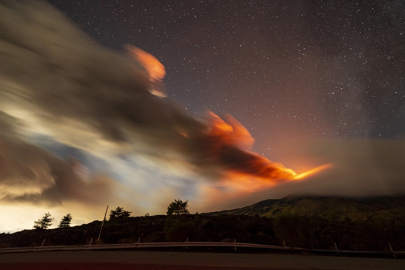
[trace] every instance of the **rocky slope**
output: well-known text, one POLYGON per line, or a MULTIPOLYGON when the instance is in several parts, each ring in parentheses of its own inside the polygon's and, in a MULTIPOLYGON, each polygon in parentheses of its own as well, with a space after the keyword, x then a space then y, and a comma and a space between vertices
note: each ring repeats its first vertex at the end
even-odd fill
POLYGON ((347 220, 355 221, 359 220, 376 219, 393 219, 405 217, 405 196, 387 197, 374 197, 356 198, 334 197, 302 196, 297 196, 291 195, 281 199, 275 199, 265 200, 252 205, 237 209, 206 213, 204 215, 214 216, 219 215, 249 215, 251 216, 258 215, 262 217, 276 218, 280 216, 291 215, 311 218, 312 217, 321 218, 329 220, 338 220, 342 221, 347 220))

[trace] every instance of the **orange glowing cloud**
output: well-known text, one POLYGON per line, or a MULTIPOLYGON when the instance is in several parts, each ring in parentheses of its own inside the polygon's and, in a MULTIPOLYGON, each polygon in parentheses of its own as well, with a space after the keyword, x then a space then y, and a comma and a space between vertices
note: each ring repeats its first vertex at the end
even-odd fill
MULTIPOLYGON (((218 209, 218 202, 234 202, 249 199, 247 198, 252 198, 253 194, 275 187, 280 183, 273 178, 259 177, 243 173, 234 170, 232 171, 228 171, 221 181, 207 186, 204 185, 200 191, 202 196, 210 199, 206 199, 201 207, 204 207, 205 211, 214 211, 218 209)), ((302 181, 310 177, 318 174, 334 166, 331 163, 329 164, 325 164, 300 174, 296 174, 293 170, 286 168, 279 163, 278 172, 281 174, 271 177, 280 177, 284 182, 293 181, 302 181)), ((234 204, 230 204, 226 207, 235 207, 234 204)))
POLYGON ((210 135, 217 137, 220 137, 224 144, 230 145, 234 145, 240 148, 245 149, 249 149, 254 144, 254 140, 248 131, 243 125, 230 115, 227 115, 227 119, 228 123, 224 121, 218 116, 214 113, 208 110, 208 116, 210 123, 210 135))
POLYGON ((266 189, 276 185, 281 182, 303 180, 322 171, 332 167, 332 164, 326 164, 307 171, 298 175, 294 170, 287 168, 281 164, 272 161, 263 156, 248 150, 253 146, 254 140, 246 128, 234 118, 228 115, 225 121, 211 111, 208 111, 208 117, 210 130, 209 132, 210 142, 208 149, 211 155, 219 155, 219 164, 225 160, 226 168, 222 175, 220 185, 220 189, 226 189, 228 193, 227 197, 242 196, 266 189))
POLYGON ((166 74, 164 65, 154 56, 138 48, 127 44, 126 48, 131 54, 145 69, 148 72, 150 80, 152 84, 152 89, 149 91, 153 94, 157 96, 164 97, 167 95, 160 90, 155 88, 161 88, 160 82, 162 81, 166 74))
POLYGON ((265 181, 274 182, 293 179, 296 174, 293 170, 289 169, 278 163, 273 162, 266 158, 258 154, 248 150, 253 145, 254 141, 247 129, 235 119, 228 114, 226 122, 212 112, 208 112, 210 132, 208 137, 210 138, 209 148, 204 151, 209 151, 211 156, 217 155, 219 159, 219 163, 224 163, 227 168, 223 178, 230 179, 234 179, 237 183, 241 179, 249 178, 250 179, 261 179, 265 181))
POLYGON ((333 165, 332 163, 328 163, 310 170, 294 176, 293 180, 300 180, 308 177, 311 176, 318 174, 323 171, 332 167, 333 167, 333 165))

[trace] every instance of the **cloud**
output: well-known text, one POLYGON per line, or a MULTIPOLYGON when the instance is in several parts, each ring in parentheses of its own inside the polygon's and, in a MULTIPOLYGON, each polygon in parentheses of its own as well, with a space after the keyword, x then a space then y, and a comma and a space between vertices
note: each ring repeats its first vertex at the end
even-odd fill
POLYGON ((3 199, 7 197, 19 197, 27 194, 34 195, 42 194, 43 190, 50 188, 55 185, 55 180, 50 171, 48 164, 42 158, 35 158, 41 154, 41 150, 18 139, 18 135, 14 131, 14 126, 18 124, 18 122, 15 118, 0 112, 0 195, 0 199, 3 199))
MULTIPOLYGON (((131 46, 127 54, 112 52, 96 44, 50 4, 40 1, 1 1, 0 6, 0 103, 3 113, 23 124, 14 126, 14 132, 18 133, 21 140, 17 145, 6 139, 3 143, 14 149, 19 149, 19 158, 26 160, 25 168, 13 167, 14 172, 26 170, 32 175, 24 177, 25 182, 32 181, 25 189, 15 180, 3 180, 3 200, 12 199, 35 201, 38 195, 56 200, 64 198, 67 193, 81 197, 81 187, 107 189, 110 181, 97 178, 87 184, 78 180, 63 162, 38 148, 22 141, 27 138, 39 134, 48 136, 59 142, 87 151, 96 156, 105 158, 118 155, 142 155, 163 166, 175 163, 178 169, 192 171, 212 179, 219 179, 231 171, 275 181, 293 176, 283 167, 245 149, 254 141, 240 123, 229 117, 229 125, 210 113, 206 119, 198 119, 189 115, 171 100, 154 95, 158 82, 164 75, 164 67, 160 66, 157 72, 153 67, 141 64, 131 56, 136 50, 131 46), (74 191, 69 181, 80 183, 74 191)), ((153 58, 152 65, 161 64, 153 57, 147 61, 153 58)), ((11 151, 4 151, 4 156, 10 155, 11 151)))
POLYGON ((262 200, 281 198, 292 194, 301 195, 338 196, 348 197, 381 196, 401 195, 405 194, 405 166, 403 166, 405 158, 405 140, 353 139, 339 140, 318 140, 302 141, 297 145, 288 154, 295 157, 295 162, 304 163, 309 160, 313 167, 324 164, 334 164, 331 167, 298 181, 290 181, 269 187, 263 186, 253 192, 243 192, 229 196, 228 200, 222 200, 222 204, 214 203, 205 205, 204 211, 214 211, 242 207, 262 200))
POLYGON ((402 163, 405 159, 405 141, 401 140, 356 139, 349 139, 347 140, 340 140, 320 141, 309 144, 306 148, 302 150, 302 155, 312 156, 322 161, 328 161, 334 164, 332 168, 312 177, 306 188, 302 187, 302 192, 334 195, 359 196, 389 195, 394 194, 405 194, 405 168, 402 163), (311 181, 314 191, 310 191, 311 181))
POLYGON ((195 203, 202 207, 218 207, 239 204, 260 199, 281 197, 293 193, 306 193, 329 195, 372 195, 401 193, 405 192, 403 181, 404 170, 402 165, 404 144, 400 141, 391 142, 363 140, 314 142, 295 148, 291 156, 301 157, 302 164, 310 160, 317 165, 333 163, 335 167, 301 181, 284 182, 294 175, 292 171, 251 151, 254 140, 243 126, 231 117, 225 122, 211 112, 204 119, 198 119, 188 114, 172 100, 154 95, 159 90, 162 71, 151 79, 151 67, 146 68, 131 56, 135 51, 131 48, 129 53, 116 53, 99 46, 83 33, 63 15, 50 5, 40 1, 1 1, 0 6, 0 154, 2 170, 0 174, 0 200, 4 202, 67 203, 85 202, 99 204, 129 200, 136 197, 142 211, 149 211, 168 203, 180 192, 187 190, 179 186, 187 182, 172 179, 196 178, 197 185, 189 185, 190 193, 198 194, 195 203), (45 135, 60 143, 78 148, 104 160, 120 171, 120 181, 114 181, 110 177, 92 172, 89 180, 75 172, 75 166, 26 141, 37 134, 45 135), (161 201, 154 200, 154 207, 145 202, 153 197, 159 197, 161 201), (124 165, 116 160, 122 157, 127 158, 129 163, 124 165), (230 200, 221 205, 212 202, 222 199, 230 200), (208 181, 201 185, 202 179, 213 179, 219 181, 208 181))
POLYGON ((0 112, 0 200, 4 202, 17 201, 27 201, 37 203, 53 203, 60 204, 62 200, 76 200, 88 203, 98 203, 100 200, 98 194, 103 194, 103 199, 109 198, 110 190, 114 185, 111 179, 103 176, 92 176, 91 180, 87 181, 75 171, 73 163, 69 164, 60 159, 48 152, 23 140, 16 130, 19 126, 19 120, 0 112))

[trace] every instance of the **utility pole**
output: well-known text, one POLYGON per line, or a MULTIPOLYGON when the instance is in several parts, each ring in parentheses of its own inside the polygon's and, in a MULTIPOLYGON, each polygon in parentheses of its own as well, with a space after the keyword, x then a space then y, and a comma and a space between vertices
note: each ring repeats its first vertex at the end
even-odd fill
POLYGON ((99 243, 102 230, 106 217, 106 216, 108 209, 109 206, 107 205, 106 211, 104 217, 104 219, 103 219, 99 234, 97 241, 97 245, 99 243))

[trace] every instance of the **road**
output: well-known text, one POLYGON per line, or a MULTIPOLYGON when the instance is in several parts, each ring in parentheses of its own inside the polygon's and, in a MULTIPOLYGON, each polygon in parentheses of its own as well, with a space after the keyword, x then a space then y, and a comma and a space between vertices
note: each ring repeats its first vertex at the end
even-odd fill
POLYGON ((238 269, 247 269, 251 270, 258 269, 290 270, 295 269, 326 269, 331 270, 354 269, 359 270, 364 269, 405 270, 405 259, 364 258, 309 255, 252 254, 228 253, 211 253, 177 252, 139 251, 63 251, 61 252, 38 252, 22 253, 0 254, 0 270, 19 270, 26 269, 39 270, 62 269, 69 270, 74 269, 97 270, 120 269, 118 270, 134 269, 157 270, 157 269, 172 270, 176 269, 179 270, 204 269, 215 270, 238 269))

